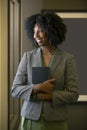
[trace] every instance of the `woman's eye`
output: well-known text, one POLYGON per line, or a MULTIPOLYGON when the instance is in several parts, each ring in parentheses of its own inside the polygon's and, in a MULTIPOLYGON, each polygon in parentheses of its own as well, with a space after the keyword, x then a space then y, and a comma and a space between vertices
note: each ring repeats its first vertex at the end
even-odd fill
POLYGON ((41 33, 45 31, 42 29, 38 29, 40 30, 35 31, 37 30, 34 30, 34 33, 41 33))
POLYGON ((43 32, 43 29, 39 29, 38 32, 43 32))

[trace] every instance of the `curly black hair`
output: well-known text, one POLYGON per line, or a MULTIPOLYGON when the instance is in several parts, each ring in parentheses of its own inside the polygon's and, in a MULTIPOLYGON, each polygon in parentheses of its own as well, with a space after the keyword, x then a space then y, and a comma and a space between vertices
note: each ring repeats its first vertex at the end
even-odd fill
POLYGON ((67 31, 67 27, 66 26, 63 22, 63 19, 55 13, 53 12, 42 12, 44 13, 39 13, 31 16, 26 19, 25 22, 25 28, 27 32, 29 38, 33 41, 34 45, 38 47, 38 44, 35 42, 33 37, 34 33, 34 27, 36 23, 41 27, 44 28, 49 41, 50 41, 51 45, 55 47, 57 47, 57 45, 61 44, 65 39, 65 35, 67 31))

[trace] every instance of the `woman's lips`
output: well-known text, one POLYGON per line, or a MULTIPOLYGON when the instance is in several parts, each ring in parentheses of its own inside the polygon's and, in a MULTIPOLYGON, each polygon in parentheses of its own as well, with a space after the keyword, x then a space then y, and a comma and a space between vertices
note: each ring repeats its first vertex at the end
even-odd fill
POLYGON ((36 39, 37 43, 41 43, 42 40, 40 39, 36 39))

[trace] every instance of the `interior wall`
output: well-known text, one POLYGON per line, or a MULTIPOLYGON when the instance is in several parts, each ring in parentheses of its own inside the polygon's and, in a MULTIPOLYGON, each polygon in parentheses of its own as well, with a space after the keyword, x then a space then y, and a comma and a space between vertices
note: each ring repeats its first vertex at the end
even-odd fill
POLYGON ((69 115, 68 121, 69 125, 69 130, 87 130, 87 102, 76 102, 78 103, 69 105, 68 109, 69 115))
POLYGON ((50 4, 49 5, 49 0, 44 0, 43 3, 44 10, 45 9, 62 9, 62 10, 66 9, 67 11, 67 9, 74 10, 72 9, 77 10, 85 10, 86 9, 87 11, 87 0, 75 0, 77 1, 71 0, 50 0, 50 4))

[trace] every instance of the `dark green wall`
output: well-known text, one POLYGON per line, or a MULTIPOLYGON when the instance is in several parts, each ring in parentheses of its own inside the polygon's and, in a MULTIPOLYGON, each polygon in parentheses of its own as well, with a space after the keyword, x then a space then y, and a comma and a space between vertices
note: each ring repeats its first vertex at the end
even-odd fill
POLYGON ((72 9, 79 10, 83 10, 87 9, 87 0, 43 0, 43 8, 46 9, 67 9, 74 10, 72 9))

